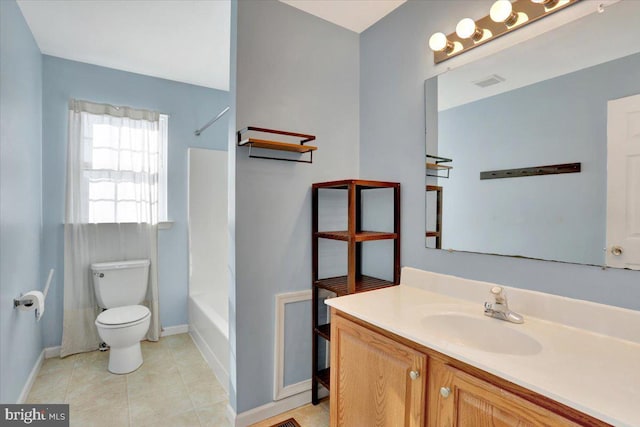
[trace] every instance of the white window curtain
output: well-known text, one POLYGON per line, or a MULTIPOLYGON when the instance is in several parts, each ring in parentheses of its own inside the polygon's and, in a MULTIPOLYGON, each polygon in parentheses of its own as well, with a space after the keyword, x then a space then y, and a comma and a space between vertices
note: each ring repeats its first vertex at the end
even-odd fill
POLYGON ((64 314, 61 356, 98 349, 100 340, 94 322, 99 313, 90 268, 91 263, 137 259, 150 259, 151 263, 145 304, 150 308, 152 315, 147 339, 158 340, 160 331, 158 301, 157 270, 157 225, 159 214, 159 185, 162 166, 164 164, 159 114, 151 111, 71 100, 69 106, 69 124, 67 168, 64 273, 64 314))

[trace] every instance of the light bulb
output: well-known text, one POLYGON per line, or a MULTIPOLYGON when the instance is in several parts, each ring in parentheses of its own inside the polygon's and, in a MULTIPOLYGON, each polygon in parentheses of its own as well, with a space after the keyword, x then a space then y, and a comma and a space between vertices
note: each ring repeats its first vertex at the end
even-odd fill
POLYGON ((513 10, 512 3, 508 0, 497 0, 492 6, 490 10, 490 17, 493 21, 498 23, 503 22, 507 25, 512 25, 518 20, 518 16, 513 10))
POLYGON ((540 4, 544 5, 546 9, 549 9, 555 6, 558 2, 558 0, 531 0, 533 3, 540 4))
POLYGON ((456 33, 461 39, 466 39, 472 36, 476 29, 475 23, 472 19, 468 18, 463 18, 465 19, 460 20, 456 27, 456 33))
POLYGON ((442 51, 446 49, 448 44, 450 44, 445 34, 441 32, 436 32, 430 37, 429 42, 429 47, 434 51, 442 51))
POLYGON ((457 23, 456 30, 456 34, 462 39, 472 38, 474 41, 478 41, 482 38, 483 34, 483 30, 478 29, 475 23, 472 19, 468 18, 464 18, 457 23))

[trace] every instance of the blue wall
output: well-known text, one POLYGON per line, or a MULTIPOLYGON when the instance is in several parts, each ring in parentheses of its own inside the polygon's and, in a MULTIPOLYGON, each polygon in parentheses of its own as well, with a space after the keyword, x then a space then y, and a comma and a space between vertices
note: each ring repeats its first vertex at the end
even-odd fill
MULTIPOLYGON (((274 296, 279 293, 309 289, 311 274, 311 205, 310 188, 312 183, 358 176, 358 73, 358 35, 277 1, 238 1, 237 80, 237 127, 242 128, 249 125, 313 134, 317 136, 317 147, 313 164, 307 164, 247 158, 247 148, 236 148, 236 280, 235 297, 229 310, 231 326, 236 342, 232 346, 232 359, 236 360, 237 399, 236 408, 239 413, 273 401, 274 296)), ((287 321, 304 329, 292 328, 287 331, 290 340, 301 342, 301 350, 307 351, 302 343, 311 341, 310 330, 303 326, 310 313, 295 309, 287 313, 287 321)), ((288 382, 310 377, 310 356, 304 360, 294 359, 286 366, 288 382)))
POLYGON ((36 323, 34 313, 24 313, 11 309, 13 299, 30 290, 41 289, 43 285, 40 265, 42 238, 42 211, 41 207, 42 181, 41 153, 42 147, 42 61, 40 52, 15 1, 0 1, 0 250, 0 403, 16 403, 23 387, 42 350, 42 325, 53 321, 50 311, 51 301, 47 303, 44 317, 40 323, 36 323))
POLYGON ((603 265, 606 242, 607 157, 607 101, 640 93, 640 81, 637 77, 640 66, 639 53, 443 111, 439 115, 438 151, 442 157, 453 158, 455 168, 449 179, 438 180, 444 188, 443 247, 466 251, 524 256, 543 259, 595 265, 603 265), (582 164, 581 173, 518 179, 480 180, 478 174, 482 171, 578 162, 582 164))
POLYGON ((188 266, 187 206, 187 147, 196 147, 227 150, 227 115, 196 138, 194 132, 229 104, 229 96, 227 92, 71 61, 43 55, 43 211, 44 229, 43 266, 45 270, 53 266, 57 272, 51 295, 50 320, 44 328, 44 346, 55 346, 61 343, 63 299, 63 268, 66 156, 68 113, 68 99, 73 98, 156 110, 169 115, 168 174, 168 219, 175 221, 171 229, 159 231, 158 271, 159 277, 160 319, 163 326, 187 324, 188 266))
POLYGON ((427 47, 427 40, 432 33, 453 27, 461 16, 482 16, 491 5, 491 1, 409 1, 360 35, 360 165, 361 177, 398 181, 402 183, 402 265, 491 282, 636 309, 640 309, 640 272, 617 269, 603 270, 597 267, 476 254, 425 249, 424 163, 425 135, 424 81, 433 70, 432 56, 427 47))

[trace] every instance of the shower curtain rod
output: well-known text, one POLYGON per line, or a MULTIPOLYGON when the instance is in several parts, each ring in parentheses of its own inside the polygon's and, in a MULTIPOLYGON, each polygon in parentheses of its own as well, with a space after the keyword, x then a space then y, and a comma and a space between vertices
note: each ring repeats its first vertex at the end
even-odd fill
POLYGON ((202 127, 199 129, 195 130, 194 134, 197 136, 200 136, 200 134, 214 123, 224 115, 230 108, 230 106, 228 106, 223 110, 218 114, 218 115, 208 122, 202 127))

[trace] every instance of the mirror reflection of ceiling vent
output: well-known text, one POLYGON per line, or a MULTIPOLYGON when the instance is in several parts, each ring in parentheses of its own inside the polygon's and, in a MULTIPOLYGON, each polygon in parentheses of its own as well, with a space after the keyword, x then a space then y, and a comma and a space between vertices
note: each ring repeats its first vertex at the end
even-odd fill
POLYGON ((482 88, 483 88, 497 84, 502 82, 506 79, 496 74, 494 74, 487 77, 471 82, 474 84, 482 88))

